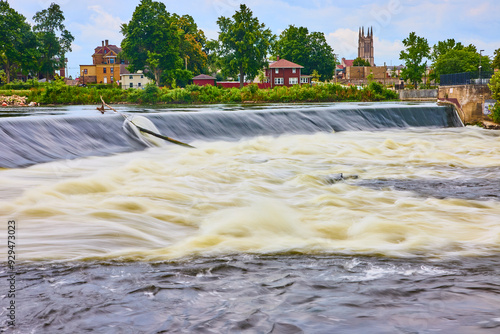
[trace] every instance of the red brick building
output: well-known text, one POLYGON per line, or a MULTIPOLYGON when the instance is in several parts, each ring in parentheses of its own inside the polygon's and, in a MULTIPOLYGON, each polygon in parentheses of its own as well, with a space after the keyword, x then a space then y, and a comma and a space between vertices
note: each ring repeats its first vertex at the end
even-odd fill
POLYGON ((266 72, 266 77, 270 84, 271 88, 278 86, 287 86, 289 87, 298 84, 307 84, 311 83, 311 76, 309 75, 302 74, 301 71, 304 67, 287 60, 278 58, 278 60, 270 64, 266 72))

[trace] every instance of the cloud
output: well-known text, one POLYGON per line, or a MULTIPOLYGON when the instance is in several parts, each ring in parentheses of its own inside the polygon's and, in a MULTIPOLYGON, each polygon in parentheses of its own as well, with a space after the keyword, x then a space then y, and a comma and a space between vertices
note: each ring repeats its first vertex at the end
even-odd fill
POLYGON ((100 5, 94 5, 87 8, 91 11, 89 23, 83 24, 75 24, 77 28, 81 31, 79 35, 80 38, 86 41, 93 41, 95 44, 102 40, 107 39, 114 44, 119 45, 123 37, 120 32, 121 28, 121 24, 125 22, 120 18, 111 14, 103 9, 100 5))
MULTIPOLYGON (((327 42, 334 48, 334 52, 339 55, 339 59, 343 58, 350 59, 355 59, 358 55, 358 43, 359 31, 355 31, 350 29, 344 29, 342 28, 326 35, 327 42)), ((399 53, 404 47, 400 40, 391 41, 386 39, 382 39, 375 35, 374 36, 374 56, 376 65, 382 66, 385 61, 387 65, 399 65, 399 53)))
POLYGON ((71 46, 72 52, 79 52, 83 50, 82 46, 78 45, 79 44, 72 43, 71 46))
POLYGON ((327 41, 333 48, 335 53, 338 54, 340 59, 343 57, 347 59, 353 59, 357 57, 358 47, 358 40, 359 32, 349 29, 342 28, 326 35, 325 37, 327 41))
POLYGON ((374 52, 375 64, 378 66, 383 66, 385 61, 387 65, 399 65, 403 63, 399 59, 399 52, 405 48, 400 40, 392 41, 381 39, 375 36, 374 37, 374 52))

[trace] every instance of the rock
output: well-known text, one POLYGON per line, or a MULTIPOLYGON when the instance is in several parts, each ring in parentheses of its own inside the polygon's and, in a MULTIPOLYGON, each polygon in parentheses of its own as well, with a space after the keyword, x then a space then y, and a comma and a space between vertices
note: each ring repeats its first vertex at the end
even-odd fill
POLYGON ((2 104, 2 106, 9 106, 7 105, 16 106, 24 106, 26 103, 26 97, 22 96, 13 95, 11 96, 0 96, 0 101, 2 104))
POLYGON ((324 182, 328 184, 335 184, 335 183, 349 179, 357 179, 358 177, 358 175, 345 175, 342 173, 338 173, 340 174, 335 174, 325 175, 323 178, 324 182))

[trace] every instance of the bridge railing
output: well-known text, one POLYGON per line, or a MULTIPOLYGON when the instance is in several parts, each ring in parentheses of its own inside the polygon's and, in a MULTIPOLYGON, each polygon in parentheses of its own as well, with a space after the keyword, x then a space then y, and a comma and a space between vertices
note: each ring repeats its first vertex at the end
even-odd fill
POLYGON ((476 71, 474 72, 469 72, 450 74, 440 75, 440 86, 459 85, 485 85, 489 83, 490 79, 494 73, 493 71, 483 72, 476 71))

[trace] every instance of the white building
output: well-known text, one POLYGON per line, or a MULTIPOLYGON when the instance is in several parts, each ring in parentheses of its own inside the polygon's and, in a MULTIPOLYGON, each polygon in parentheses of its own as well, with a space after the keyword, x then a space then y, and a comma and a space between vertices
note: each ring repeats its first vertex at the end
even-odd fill
POLYGON ((131 88, 140 89, 144 89, 146 85, 147 84, 152 82, 151 80, 144 75, 142 71, 138 71, 137 73, 126 73, 120 75, 120 81, 122 89, 127 89, 131 88))

